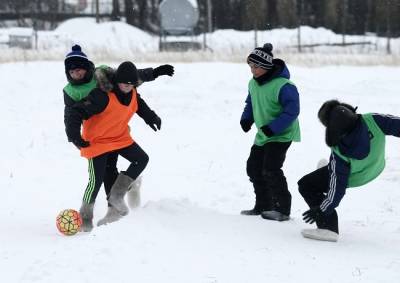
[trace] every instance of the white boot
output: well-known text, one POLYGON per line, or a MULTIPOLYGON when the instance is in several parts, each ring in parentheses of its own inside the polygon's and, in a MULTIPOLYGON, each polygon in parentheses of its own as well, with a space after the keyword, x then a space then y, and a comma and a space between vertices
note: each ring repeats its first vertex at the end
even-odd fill
POLYGON ((133 209, 139 207, 141 203, 141 190, 142 178, 140 175, 132 184, 129 191, 127 193, 127 198, 128 206, 133 209))
POLYGON ((129 212, 128 206, 126 204, 124 198, 125 195, 129 189, 130 185, 132 184, 134 180, 130 177, 122 173, 121 172, 118 176, 111 189, 110 195, 108 201, 119 213, 120 215, 124 216, 128 214, 129 212))
POLYGON ((324 241, 337 242, 339 234, 330 230, 325 229, 321 229, 317 228, 318 229, 303 229, 300 233, 304 236, 303 237, 312 239, 317 240, 324 241))
POLYGON ((97 226, 105 225, 109 223, 115 222, 122 218, 122 216, 113 206, 109 206, 106 214, 104 218, 100 219, 97 223, 97 226))

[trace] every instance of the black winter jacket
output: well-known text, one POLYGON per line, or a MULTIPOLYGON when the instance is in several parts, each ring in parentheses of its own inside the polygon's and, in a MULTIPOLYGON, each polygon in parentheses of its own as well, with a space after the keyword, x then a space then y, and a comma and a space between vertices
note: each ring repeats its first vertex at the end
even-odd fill
MULTIPOLYGON (((65 116, 65 124, 68 141, 72 141, 81 137, 81 127, 83 120, 87 120, 91 117, 104 111, 109 103, 109 98, 107 93, 98 88, 94 88, 87 97, 78 102, 75 102, 72 107, 66 107, 65 116)), ((139 93, 137 93, 137 98, 138 108, 136 113, 149 125, 153 123, 158 117, 156 113, 151 109, 141 97, 139 93)), ((129 105, 132 99, 132 92, 125 94, 116 88, 111 91, 115 93, 119 102, 124 105, 129 105)))
MULTIPOLYGON (((81 82, 83 83, 87 83, 95 76, 98 88, 91 91, 87 97, 81 101, 75 102, 64 90, 63 92, 65 109, 64 107, 64 119, 65 129, 68 139, 70 142, 77 137, 78 133, 80 136, 80 126, 82 122, 82 119, 86 119, 95 114, 102 112, 108 104, 108 96, 105 94, 113 89, 115 73, 115 69, 109 67, 107 68, 98 68, 94 71, 92 73, 91 77, 81 82)), ((137 112, 139 116, 143 118, 148 125, 151 121, 153 114, 143 114, 146 113, 150 113, 150 109, 144 101, 143 101, 138 94, 138 105, 141 109, 137 112)), ((153 74, 153 68, 147 68, 145 69, 138 69, 138 74, 139 80, 138 85, 140 85, 144 82, 153 81, 155 78, 153 74)))

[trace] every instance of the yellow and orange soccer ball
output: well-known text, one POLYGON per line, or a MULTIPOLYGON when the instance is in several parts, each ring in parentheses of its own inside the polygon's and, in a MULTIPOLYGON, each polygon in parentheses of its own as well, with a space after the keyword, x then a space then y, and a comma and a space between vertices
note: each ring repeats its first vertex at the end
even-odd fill
POLYGON ((73 209, 65 209, 59 213, 56 219, 56 224, 57 228, 62 234, 67 235, 73 235, 79 232, 80 228, 82 224, 82 220, 80 215, 79 212, 73 209))

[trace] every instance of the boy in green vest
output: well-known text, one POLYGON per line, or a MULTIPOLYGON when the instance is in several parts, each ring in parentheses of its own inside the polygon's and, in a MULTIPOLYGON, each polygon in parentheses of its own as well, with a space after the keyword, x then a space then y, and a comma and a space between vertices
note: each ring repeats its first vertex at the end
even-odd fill
POLYGON ((288 220, 291 208, 291 197, 282 168, 288 149, 293 141, 300 141, 300 132, 298 118, 300 109, 298 92, 296 86, 289 80, 290 76, 288 69, 284 61, 280 59, 274 59, 272 52, 273 46, 268 43, 261 47, 255 48, 247 58, 247 62, 253 75, 248 85, 248 95, 240 123, 244 132, 248 132, 254 122, 257 131, 247 164, 247 173, 253 185, 256 199, 253 209, 240 211, 242 215, 261 215, 265 219, 280 221, 288 220))
POLYGON ((358 187, 368 183, 377 177, 383 170, 385 166, 385 135, 400 137, 400 118, 388 115, 375 114, 356 114, 356 108, 350 105, 333 99, 324 103, 319 110, 318 115, 320 121, 326 128, 326 144, 332 149, 328 165, 324 166, 301 178, 298 182, 300 193, 311 209, 303 213, 303 218, 306 223, 316 223, 318 229, 302 229, 302 235, 307 238, 337 242, 339 230, 336 208, 345 194, 347 188, 358 187))
MULTIPOLYGON (((103 65, 96 68, 93 63, 88 58, 79 45, 74 45, 71 50, 66 56, 64 62, 66 75, 68 83, 63 89, 64 102, 65 106, 64 111, 64 120, 67 137, 76 136, 69 133, 67 125, 70 124, 70 120, 73 115, 72 107, 89 96, 90 92, 97 87, 102 91, 106 93, 112 89, 115 79, 116 70, 110 67, 103 65)), ((174 73, 174 67, 170 65, 162 65, 156 68, 137 69, 138 80, 137 87, 144 82, 155 80, 158 77, 164 75, 172 76, 174 73)), ((106 170, 104 178, 104 188, 107 196, 109 195, 112 186, 117 178, 118 174, 117 164, 118 154, 109 154, 107 158, 106 170)), ((136 205, 139 198, 139 190, 141 179, 139 177, 132 186, 131 194, 127 195, 131 198, 130 201, 136 205)), ((89 146, 89 142, 84 141, 80 136, 73 140, 69 138, 68 141, 73 143, 78 149, 89 146)), ((89 99, 84 102, 87 108, 97 108, 98 102, 89 99)), ((109 207, 106 217, 110 216, 113 211, 109 205, 109 207)), ((87 214, 87 211, 82 211, 81 207, 81 214, 87 214)))

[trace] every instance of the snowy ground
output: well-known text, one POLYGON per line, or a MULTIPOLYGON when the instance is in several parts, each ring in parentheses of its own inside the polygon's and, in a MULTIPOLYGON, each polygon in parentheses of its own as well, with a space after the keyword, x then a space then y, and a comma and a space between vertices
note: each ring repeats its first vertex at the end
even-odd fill
MULTIPOLYGON (((0 176, 3 199, 0 208, 0 266, 2 282, 43 282, 47 283, 92 282, 176 282, 213 283, 272 282, 349 282, 400 282, 400 202, 399 179, 400 161, 399 140, 389 137, 387 147, 387 167, 379 179, 362 188, 349 191, 339 209, 341 235, 338 243, 318 242, 301 238, 300 229, 310 227, 302 222, 301 213, 307 208, 297 191, 296 180, 315 168, 319 159, 330 154, 324 143, 323 129, 316 118, 318 107, 327 99, 338 98, 358 106, 360 112, 379 112, 400 115, 399 102, 398 67, 342 67, 308 68, 291 66, 292 76, 301 93, 301 116, 302 142, 291 147, 284 167, 293 197, 292 219, 284 223, 269 222, 258 217, 239 216, 239 210, 252 207, 253 193, 245 173, 245 163, 255 132, 244 134, 238 126, 250 72, 245 64, 215 63, 175 64, 176 74, 173 78, 161 78, 140 88, 143 97, 163 120, 162 131, 155 133, 138 117, 133 119, 131 126, 134 137, 150 156, 150 162, 143 175, 142 206, 117 223, 94 229, 92 233, 67 237, 59 234, 55 226, 55 217, 61 209, 79 207, 87 179, 87 164, 72 145, 66 142, 63 125, 63 103, 61 89, 65 83, 62 62, 0 64, 0 75, 2 81, 0 126, 2 130, 0 176)), ((106 210, 104 192, 101 188, 95 209, 95 220, 101 218, 106 210)), ((124 169, 128 164, 120 159, 119 168, 124 169)), ((149 62, 138 67, 155 66, 149 62)))

